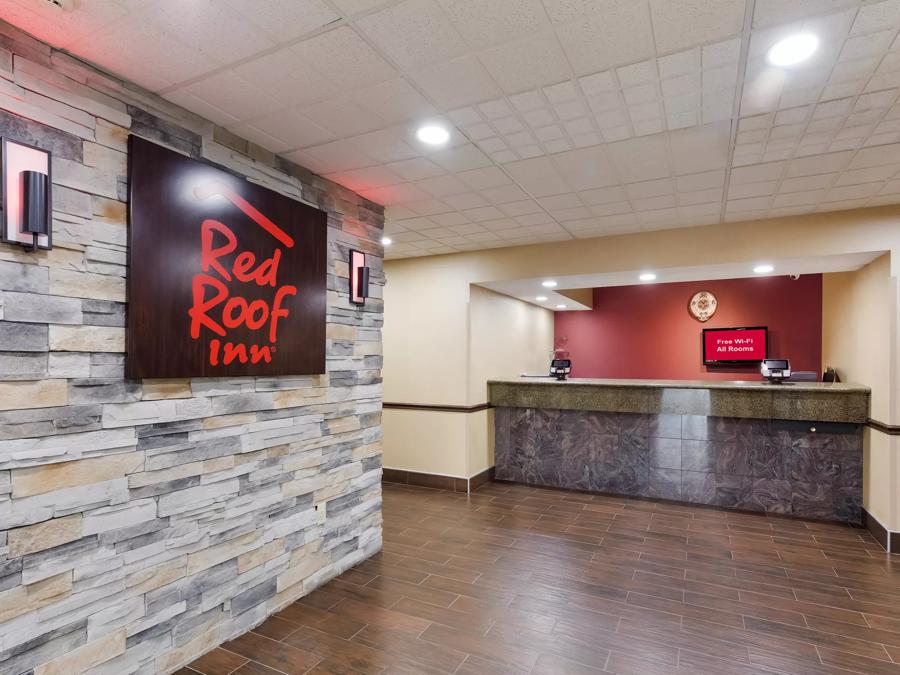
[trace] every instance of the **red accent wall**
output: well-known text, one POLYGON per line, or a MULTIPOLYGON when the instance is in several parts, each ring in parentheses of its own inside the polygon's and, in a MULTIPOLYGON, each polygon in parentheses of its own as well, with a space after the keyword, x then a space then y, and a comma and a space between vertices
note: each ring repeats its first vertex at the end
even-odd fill
POLYGON ((822 275, 803 275, 796 281, 785 276, 697 282, 651 284, 593 289, 593 310, 577 312, 557 312, 555 316, 555 346, 569 350, 573 364, 572 377, 688 379, 760 379, 758 365, 719 367, 702 365, 701 330, 707 328, 751 326, 769 326, 769 356, 790 358, 793 370, 819 371, 821 367, 822 337, 822 275), (701 324, 688 313, 688 301, 699 290, 710 290, 718 299, 718 311, 710 321, 701 324))

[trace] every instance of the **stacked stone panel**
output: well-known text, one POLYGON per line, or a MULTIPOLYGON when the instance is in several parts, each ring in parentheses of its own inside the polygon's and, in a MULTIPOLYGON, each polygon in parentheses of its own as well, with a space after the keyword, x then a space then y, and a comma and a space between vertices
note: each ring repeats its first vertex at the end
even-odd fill
POLYGON ((380 549, 382 250, 382 208, 159 98, 95 70, 0 22, 0 136, 38 145, 53 152, 53 251, 29 253, 16 246, 0 245, 0 675, 169 673, 237 634, 380 549), (123 378, 127 266, 127 138, 130 132, 216 165, 328 212, 327 372, 318 376, 128 381, 123 378), (372 298, 361 309, 348 302, 348 249, 369 253, 372 298))

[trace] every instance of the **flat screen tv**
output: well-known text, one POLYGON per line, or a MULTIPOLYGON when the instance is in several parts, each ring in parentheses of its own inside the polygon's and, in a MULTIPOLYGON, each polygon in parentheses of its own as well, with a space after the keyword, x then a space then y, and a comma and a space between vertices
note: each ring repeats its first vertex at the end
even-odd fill
POLYGON ((760 362, 767 357, 767 327, 752 327, 712 328, 702 330, 702 338, 703 360, 704 365, 748 365, 760 362))

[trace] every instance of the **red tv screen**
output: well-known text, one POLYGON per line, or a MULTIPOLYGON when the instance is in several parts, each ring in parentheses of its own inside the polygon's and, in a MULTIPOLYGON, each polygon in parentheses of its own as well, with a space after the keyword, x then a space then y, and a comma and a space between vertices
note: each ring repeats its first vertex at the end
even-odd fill
POLYGON ((767 327, 747 327, 740 328, 704 329, 702 338, 703 350, 703 361, 705 365, 740 364, 758 362, 767 358, 767 327))

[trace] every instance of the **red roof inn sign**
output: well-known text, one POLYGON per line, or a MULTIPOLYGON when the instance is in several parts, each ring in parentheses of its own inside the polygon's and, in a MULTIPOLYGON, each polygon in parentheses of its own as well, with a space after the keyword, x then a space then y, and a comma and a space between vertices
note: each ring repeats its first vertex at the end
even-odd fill
POLYGON ((126 377, 135 378, 313 374, 325 372, 326 220, 325 213, 214 167, 132 136, 129 147, 129 257, 126 377))

